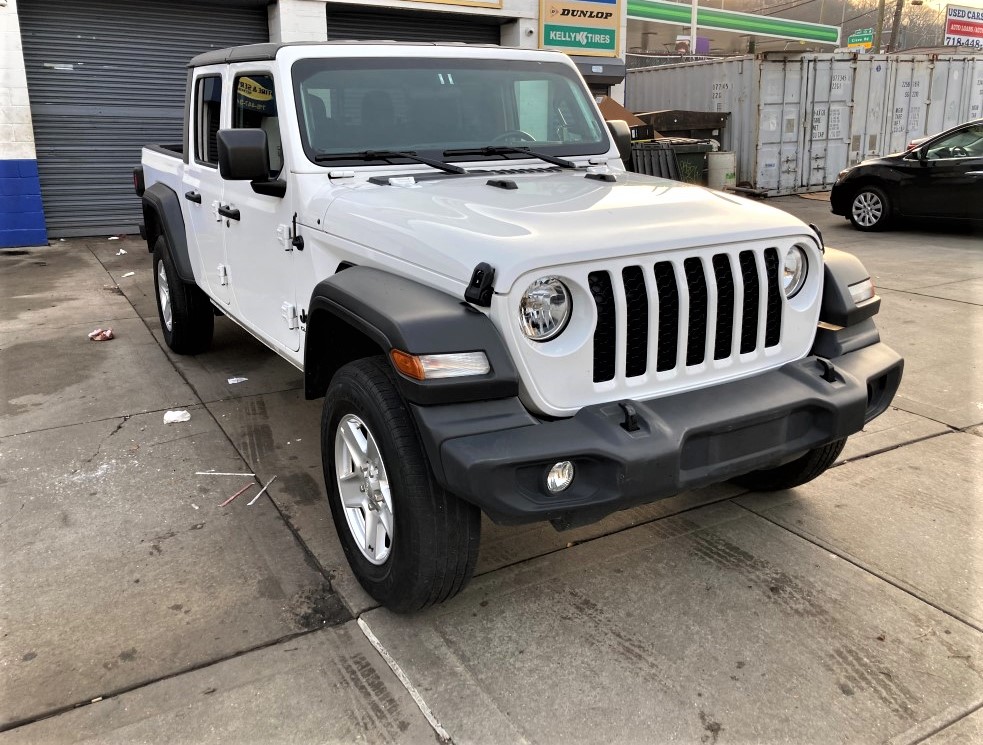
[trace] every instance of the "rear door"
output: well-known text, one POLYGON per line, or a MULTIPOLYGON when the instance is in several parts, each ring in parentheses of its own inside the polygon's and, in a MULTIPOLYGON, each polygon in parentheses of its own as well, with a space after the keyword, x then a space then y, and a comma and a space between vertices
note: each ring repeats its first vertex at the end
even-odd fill
MULTIPOLYGON (((223 211, 236 217, 226 217, 226 253, 231 267, 232 284, 241 321, 265 338, 292 352, 300 349, 300 327, 293 275, 293 255, 295 250, 290 240, 292 228, 292 195, 289 191, 282 197, 256 193, 250 181, 225 181, 223 211)), ((270 164, 269 179, 286 178, 288 172, 281 143, 278 91, 280 86, 274 66, 252 62, 230 65, 231 107, 229 126, 233 128, 258 128, 266 131, 270 164)))
POLYGON ((188 125, 190 129, 188 161, 184 169, 183 192, 180 196, 190 240, 197 244, 198 268, 207 290, 213 297, 227 305, 231 299, 227 261, 225 251, 225 228, 217 212, 223 197, 224 184, 218 172, 217 133, 228 117, 223 97, 227 84, 221 67, 196 69, 192 82, 192 109, 188 125))

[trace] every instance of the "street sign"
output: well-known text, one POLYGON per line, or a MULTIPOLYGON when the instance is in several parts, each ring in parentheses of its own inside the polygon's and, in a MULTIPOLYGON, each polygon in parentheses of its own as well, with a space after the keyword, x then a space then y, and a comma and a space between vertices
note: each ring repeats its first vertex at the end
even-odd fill
POLYGON ((864 48, 869 49, 873 46, 874 32, 873 28, 867 28, 858 30, 848 36, 847 43, 848 48, 864 48))

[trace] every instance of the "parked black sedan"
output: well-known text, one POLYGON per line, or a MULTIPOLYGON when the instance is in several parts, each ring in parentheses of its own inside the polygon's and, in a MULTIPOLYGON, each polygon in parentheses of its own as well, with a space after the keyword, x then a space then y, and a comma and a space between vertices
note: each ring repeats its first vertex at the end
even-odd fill
POLYGON ((983 220, 983 119, 977 119, 932 137, 907 152, 868 160, 840 172, 831 192, 831 207, 834 214, 846 216, 857 229, 865 231, 883 230, 896 218, 942 218, 948 220, 983 220))

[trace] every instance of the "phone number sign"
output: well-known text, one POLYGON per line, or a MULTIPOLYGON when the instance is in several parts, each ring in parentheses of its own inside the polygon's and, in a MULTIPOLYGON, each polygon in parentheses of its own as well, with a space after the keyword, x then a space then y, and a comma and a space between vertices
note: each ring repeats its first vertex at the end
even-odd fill
POLYGON ((946 9, 946 17, 944 45, 950 45, 967 46, 983 50, 983 9, 952 5, 948 5, 946 9))

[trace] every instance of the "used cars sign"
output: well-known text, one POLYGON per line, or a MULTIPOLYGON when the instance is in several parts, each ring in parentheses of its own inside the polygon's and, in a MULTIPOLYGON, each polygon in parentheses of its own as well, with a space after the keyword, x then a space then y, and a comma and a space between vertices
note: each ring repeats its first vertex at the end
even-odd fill
POLYGON ((952 5, 948 5, 946 9, 946 19, 944 45, 967 46, 983 50, 983 9, 952 5))

